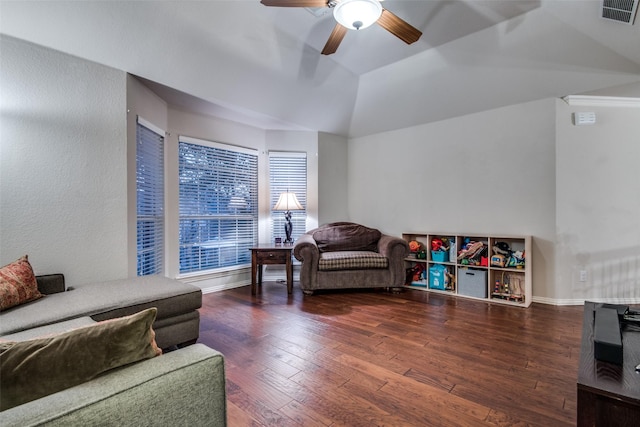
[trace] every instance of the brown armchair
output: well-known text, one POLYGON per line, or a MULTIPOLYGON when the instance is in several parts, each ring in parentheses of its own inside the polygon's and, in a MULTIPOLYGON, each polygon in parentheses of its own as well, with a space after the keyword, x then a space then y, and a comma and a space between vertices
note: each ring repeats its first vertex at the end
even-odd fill
POLYGON ((401 287, 405 280, 404 258, 410 253, 407 242, 400 238, 382 234, 379 230, 348 222, 336 222, 319 227, 301 236, 294 245, 293 252, 296 259, 301 262, 300 279, 300 287, 307 296, 317 289, 329 289, 389 287, 401 287))

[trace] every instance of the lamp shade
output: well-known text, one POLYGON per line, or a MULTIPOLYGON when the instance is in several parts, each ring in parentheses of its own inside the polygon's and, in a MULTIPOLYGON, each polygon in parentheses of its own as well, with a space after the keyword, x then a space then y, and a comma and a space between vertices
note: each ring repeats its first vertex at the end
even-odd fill
POLYGON ((281 193, 277 202, 273 208, 273 210, 278 211, 303 210, 304 209, 299 202, 294 192, 284 192, 281 193))
POLYGON ((375 0, 341 0, 335 7, 333 12, 335 20, 346 28, 355 30, 367 28, 379 19, 382 13, 382 7, 379 1, 375 0))

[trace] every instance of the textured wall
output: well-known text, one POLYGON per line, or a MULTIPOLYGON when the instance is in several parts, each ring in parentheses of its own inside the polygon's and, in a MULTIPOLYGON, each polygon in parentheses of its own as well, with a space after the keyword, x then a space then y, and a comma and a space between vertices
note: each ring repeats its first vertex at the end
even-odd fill
MULTIPOLYGON (((640 108, 601 106, 589 106, 571 107, 563 101, 557 100, 557 213, 556 280, 559 294, 565 298, 600 300, 624 303, 637 303, 640 299, 640 167, 640 108), (572 113, 578 111, 596 112, 596 124, 576 127, 572 122, 572 113), (586 280, 580 281, 580 271, 586 271, 586 280)), ((640 89, 640 84, 636 84, 635 90, 640 89)))
POLYGON ((533 296, 553 298, 556 292, 554 287, 555 189, 555 117, 554 100, 548 99, 488 111, 439 122, 356 139, 349 142, 349 210, 351 219, 396 235, 406 232, 434 232, 533 235, 533 296))
POLYGON ((337 221, 345 221, 349 220, 348 209, 348 186, 344 184, 348 181, 348 144, 346 138, 332 134, 320 133, 318 147, 318 165, 319 169, 318 192, 318 224, 324 224, 337 221))
POLYGON ((69 284, 127 276, 126 165, 126 78, 125 73, 1 35, 0 39, 1 59, 0 186, 0 264, 4 265, 27 253, 37 273, 63 272, 69 284))

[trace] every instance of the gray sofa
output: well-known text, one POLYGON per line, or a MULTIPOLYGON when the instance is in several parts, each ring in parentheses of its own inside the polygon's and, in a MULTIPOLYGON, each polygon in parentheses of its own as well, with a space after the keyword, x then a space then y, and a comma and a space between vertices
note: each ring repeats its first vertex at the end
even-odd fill
POLYGON ((296 259, 301 262, 300 277, 300 287, 306 295, 312 294, 315 290, 326 289, 365 288, 401 288, 405 280, 404 258, 410 253, 407 242, 400 238, 382 234, 379 230, 348 222, 337 222, 324 225, 308 232, 300 237, 294 245, 293 252, 296 259))
POLYGON ((199 334, 199 311, 203 297, 199 288, 159 276, 151 276, 81 285, 65 289, 63 275, 37 276, 38 288, 45 297, 0 312, 0 341, 22 341, 59 333, 94 324, 99 321, 130 315, 151 307, 157 307, 157 315, 153 326, 157 346, 169 351, 162 355, 114 369, 89 381, 0 412, 0 426, 66 426, 70 425, 97 426, 138 426, 165 425, 226 426, 226 403, 224 362, 222 354, 201 344, 195 344, 199 334))
POLYGON ((198 310, 201 306, 202 296, 200 288, 160 276, 146 276, 127 279, 85 284, 66 289, 63 274, 37 276, 38 288, 46 297, 0 312, 0 337, 6 340, 22 340, 69 329, 65 322, 71 322, 72 327, 90 324, 94 322, 130 315, 150 307, 157 307, 158 313, 153 326, 156 336, 156 342, 160 348, 167 348, 195 343, 199 335, 199 314, 198 310))
POLYGON ((117 369, 85 383, 0 412, 0 423, 3 427, 52 426, 107 426, 136 427, 165 425, 170 426, 226 426, 226 408, 224 362, 220 353, 202 344, 195 344, 166 354, 117 369))

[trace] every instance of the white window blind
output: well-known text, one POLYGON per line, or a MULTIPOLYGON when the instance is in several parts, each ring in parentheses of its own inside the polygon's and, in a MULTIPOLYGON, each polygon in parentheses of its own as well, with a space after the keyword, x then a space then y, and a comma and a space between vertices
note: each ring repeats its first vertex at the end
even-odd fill
POLYGON ((292 216, 291 221, 293 226, 292 237, 294 241, 301 235, 306 232, 307 185, 307 164, 306 153, 294 152, 286 152, 270 151, 269 156, 270 190, 270 203, 272 223, 272 237, 281 237, 284 242, 285 236, 284 228, 285 220, 284 212, 272 210, 282 192, 293 192, 304 209, 305 210, 291 210, 292 216))
POLYGON ((258 151, 185 137, 179 137, 179 220, 180 274, 248 264, 252 261, 249 248, 257 243, 258 227, 258 151))
POLYGON ((164 132, 138 117, 136 136, 136 183, 137 227, 137 276, 163 274, 164 233, 164 132))

